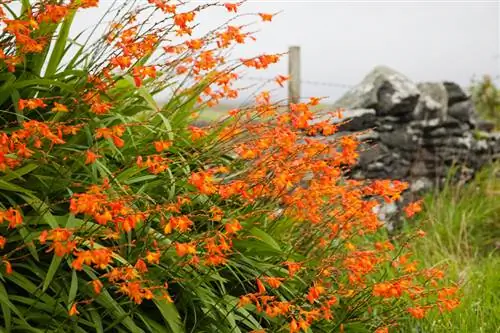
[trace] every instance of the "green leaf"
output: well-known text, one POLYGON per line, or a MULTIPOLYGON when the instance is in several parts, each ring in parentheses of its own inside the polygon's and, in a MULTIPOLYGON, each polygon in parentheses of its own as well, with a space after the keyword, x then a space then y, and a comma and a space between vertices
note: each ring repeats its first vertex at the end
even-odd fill
POLYGON ((33 171, 39 167, 39 165, 32 163, 30 164, 24 165, 23 167, 13 170, 7 169, 6 171, 6 175, 2 177, 1 176, 1 180, 8 181, 10 181, 14 179, 19 179, 23 176, 33 171))
POLYGON ((256 237, 256 238, 265 243, 274 249, 279 251, 283 251, 282 250, 279 245, 274 239, 274 238, 264 231, 258 228, 254 227, 250 230, 250 233, 256 237))
POLYGON ((158 178, 156 175, 144 175, 146 176, 142 176, 130 179, 125 181, 124 183, 128 185, 134 184, 135 183, 142 182, 158 178))
POLYGON ((23 116, 21 111, 18 106, 19 100, 21 98, 18 90, 13 90, 11 94, 11 98, 12 100, 13 106, 16 112, 16 117, 19 124, 20 122, 20 125, 23 121, 23 116))
POLYGON ((182 323, 180 315, 177 310, 174 304, 166 300, 160 299, 159 297, 153 301, 159 310, 165 322, 169 327, 172 333, 185 333, 184 325, 182 323))
POLYGON ((6 330, 6 332, 10 332, 11 328, 11 307, 15 308, 11 303, 9 307, 9 304, 8 295, 3 284, 3 283, 0 282, 0 300, 1 304, 0 305, 1 307, 4 320, 4 326, 6 330))
POLYGON ((89 312, 93 323, 96 330, 96 333, 102 333, 104 332, 101 317, 97 310, 95 309, 91 309, 87 312, 89 312))
POLYGON ((26 227, 23 227, 18 229, 21 236, 30 253, 36 261, 40 261, 37 251, 36 247, 32 241, 32 237, 33 235, 28 231, 26 227))
POLYGON ((72 277, 71 284, 68 297, 68 306, 71 306, 73 303, 75 299, 77 293, 78 287, 78 278, 76 270, 73 269, 72 272, 72 277))
POLYGON ((43 284, 42 291, 46 291, 52 281, 53 278, 59 267, 62 260, 62 257, 60 257, 56 255, 53 256, 53 257, 43 284))
POLYGON ((51 87, 53 86, 61 88, 68 91, 74 91, 74 87, 71 85, 62 82, 58 80, 40 79, 32 79, 30 80, 25 80, 17 81, 11 86, 15 89, 20 89, 25 88, 31 86, 37 86, 35 85, 42 86, 51 87))
POLYGON ((2 179, 0 179, 0 189, 2 190, 15 192, 24 193, 30 195, 32 194, 32 192, 24 188, 9 182, 2 179))
MULTIPOLYGON (((4 284, 0 281, 0 302, 2 307, 2 311, 7 318, 8 315, 9 319, 5 318, 5 322, 7 321, 11 322, 11 310, 25 325, 29 326, 29 325, 24 318, 23 314, 17 309, 17 307, 12 304, 9 299, 9 296, 5 288, 4 284), (7 313, 4 309, 8 309, 7 313)), ((6 327, 10 326, 10 322, 8 326, 6 323, 6 327)))
POLYGON ((77 10, 73 10, 66 17, 61 25, 56 42, 53 49, 44 75, 49 77, 56 73, 58 67, 63 57, 65 50, 67 41, 73 20, 75 16, 77 10))

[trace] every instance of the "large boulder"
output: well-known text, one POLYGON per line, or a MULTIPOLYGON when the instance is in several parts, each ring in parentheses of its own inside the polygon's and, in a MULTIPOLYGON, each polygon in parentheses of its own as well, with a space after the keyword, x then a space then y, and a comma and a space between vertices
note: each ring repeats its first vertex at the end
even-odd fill
POLYGON ((335 107, 349 109, 375 109, 378 116, 382 115, 401 116, 413 112, 419 99, 419 91, 416 84, 400 73, 394 70, 384 66, 378 66, 364 78, 362 82, 357 86, 349 91, 334 104, 335 107))

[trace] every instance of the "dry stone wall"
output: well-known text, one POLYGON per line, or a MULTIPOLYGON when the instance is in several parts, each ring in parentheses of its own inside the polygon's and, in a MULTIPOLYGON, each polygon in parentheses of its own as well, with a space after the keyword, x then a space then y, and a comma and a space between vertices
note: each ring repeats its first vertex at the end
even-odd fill
MULTIPOLYGON (((363 142, 359 165, 352 171, 351 176, 355 178, 372 179, 391 179, 406 180, 411 184, 410 193, 417 194, 444 183, 454 165, 457 169, 455 176, 457 181, 465 181, 471 178, 475 172, 487 163, 500 157, 500 134, 492 132, 493 126, 489 123, 478 119, 474 106, 469 95, 458 85, 452 82, 422 83, 416 84, 400 73, 386 67, 376 67, 358 86, 347 92, 334 106, 345 109, 339 133, 324 139, 332 140, 347 133, 358 132, 363 142)), ((313 121, 318 122, 329 119, 333 122, 340 122, 326 113, 320 115, 313 121)))

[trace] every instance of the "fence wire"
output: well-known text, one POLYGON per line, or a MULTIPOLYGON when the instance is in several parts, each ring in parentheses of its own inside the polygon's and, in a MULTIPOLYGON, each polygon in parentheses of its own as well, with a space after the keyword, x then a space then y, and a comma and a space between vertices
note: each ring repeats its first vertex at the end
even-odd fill
MULTIPOLYGON (((353 85, 340 83, 328 82, 317 81, 305 80, 300 80, 301 84, 316 86, 335 87, 333 88, 348 89, 349 89, 355 86, 353 85)), ((270 82, 275 81, 275 78, 258 77, 252 76, 244 76, 240 79, 245 80, 263 82, 270 82)))

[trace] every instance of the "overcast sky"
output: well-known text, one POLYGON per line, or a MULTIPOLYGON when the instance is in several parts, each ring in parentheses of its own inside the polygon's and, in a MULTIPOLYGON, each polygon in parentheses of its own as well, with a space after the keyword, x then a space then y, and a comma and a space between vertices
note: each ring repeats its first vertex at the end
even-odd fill
MULTIPOLYGON (((264 52, 284 52, 292 45, 300 45, 302 54, 302 80, 350 85, 357 83, 376 65, 386 65, 399 71, 416 81, 429 81, 450 80, 466 86, 473 77, 488 74, 495 76, 500 75, 499 16, 499 1, 433 1, 358 1, 354 0, 344 1, 278 1, 262 0, 248 2, 241 8, 241 12, 281 12, 271 24, 261 25, 257 42, 243 48, 241 56, 249 56, 264 52)), ((346 89, 341 87, 304 84, 301 91, 304 96, 329 96, 333 99, 338 98, 346 89)), ((278 74, 286 74, 288 64, 284 61, 265 73, 259 73, 260 76, 272 77, 278 74)), ((87 27, 98 12, 89 12, 78 20, 78 27, 87 27)), ((214 23, 222 23, 228 14, 221 12, 202 19, 214 23)))

